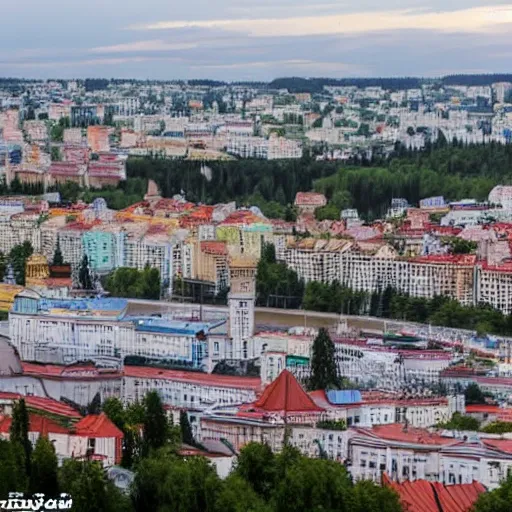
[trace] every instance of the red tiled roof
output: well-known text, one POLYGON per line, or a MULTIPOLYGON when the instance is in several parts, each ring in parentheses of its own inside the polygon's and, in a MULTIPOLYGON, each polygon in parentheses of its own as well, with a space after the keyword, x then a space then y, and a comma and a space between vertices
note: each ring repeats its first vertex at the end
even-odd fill
POLYGON ((111 162, 90 162, 88 169, 89 175, 92 177, 121 177, 123 174, 123 168, 122 164, 115 163, 111 162))
POLYGON ((22 362, 23 373, 26 375, 36 375, 41 377, 53 379, 66 378, 73 378, 79 380, 99 379, 120 378, 122 374, 117 371, 113 371, 109 369, 97 369, 94 364, 79 363, 66 366, 62 365, 40 364, 36 363, 22 362))
POLYGON ((51 175, 80 175, 80 169, 79 165, 73 163, 63 162, 55 162, 51 164, 49 171, 51 175))
POLYGON ((388 487, 392 488, 399 496, 403 508, 405 512, 469 512, 472 508, 480 495, 486 491, 483 485, 475 481, 470 484, 459 484, 447 486, 437 482, 431 482, 424 480, 417 480, 413 482, 407 481, 400 483, 392 482, 385 473, 383 476, 383 484, 388 487))
POLYGON ((243 389, 250 389, 256 391, 261 390, 261 379, 253 377, 244 377, 210 374, 195 372, 145 367, 129 366, 124 366, 124 376, 135 378, 160 379, 165 380, 173 380, 181 382, 188 382, 195 383, 199 385, 206 385, 220 387, 243 389))
POLYGON ((82 417, 77 411, 68 405, 48 397, 24 396, 17 393, 5 392, 0 392, 0 399, 15 401, 24 397, 24 399, 28 408, 46 412, 71 419, 78 419, 82 417))
POLYGON ((410 259, 411 262, 422 263, 447 264, 464 265, 476 265, 476 255, 458 254, 460 255, 434 255, 422 256, 410 259))
MULTIPOLYGON (((473 405, 466 405, 466 413, 471 414, 471 413, 476 414, 480 413, 493 414, 497 414, 501 411, 505 410, 496 405, 480 404, 475 404, 473 405)), ((511 411, 512 413, 512 408, 511 411)))
POLYGON ((498 265, 489 265, 486 260, 481 262, 482 268, 483 270, 488 271, 499 272, 508 273, 512 272, 512 262, 508 261, 509 262, 503 262, 498 265))
POLYGON ((249 210, 238 210, 232 213, 219 225, 245 225, 257 223, 267 224, 271 223, 267 220, 255 214, 249 210))
POLYGON ((425 429, 415 428, 410 427, 405 429, 404 425, 395 423, 396 424, 378 425, 368 429, 364 428, 357 429, 364 433, 375 436, 379 438, 387 440, 414 444, 437 445, 446 445, 457 444, 459 441, 455 439, 443 437, 435 433, 431 433, 425 429))
POLYGON ((489 448, 498 450, 505 453, 512 454, 512 440, 506 439, 489 439, 481 438, 482 442, 489 448))
MULTIPOLYGON (((69 430, 49 418, 35 414, 29 414, 29 432, 37 432, 42 435, 46 435, 50 433, 61 434, 69 434, 69 430)), ((7 434, 9 433, 12 420, 11 417, 0 418, 0 433, 7 434)))
POLYGON ((24 398, 28 408, 36 409, 57 415, 76 419, 81 418, 81 415, 74 409, 66 404, 50 398, 42 397, 28 396, 24 398))
POLYGON ((252 405, 256 408, 266 411, 305 412, 320 412, 324 410, 321 407, 317 406, 311 397, 305 392, 292 374, 285 369, 265 390, 259 399, 252 405))
POLYGON ((89 415, 80 420, 75 426, 75 433, 80 436, 100 438, 122 438, 123 434, 104 413, 97 415, 89 415))

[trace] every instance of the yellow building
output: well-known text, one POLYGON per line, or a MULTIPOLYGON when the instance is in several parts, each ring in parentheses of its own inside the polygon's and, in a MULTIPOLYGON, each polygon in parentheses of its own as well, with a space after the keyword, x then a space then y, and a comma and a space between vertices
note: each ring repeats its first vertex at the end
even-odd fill
POLYGON ((10 284, 0 283, 0 312, 8 312, 11 308, 14 301, 15 296, 25 289, 23 286, 14 285, 10 284))

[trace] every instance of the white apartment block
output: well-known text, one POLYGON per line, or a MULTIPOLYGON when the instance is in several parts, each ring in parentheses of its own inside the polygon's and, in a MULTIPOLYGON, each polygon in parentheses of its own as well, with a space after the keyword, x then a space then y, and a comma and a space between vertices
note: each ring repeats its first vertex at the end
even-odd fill
POLYGON ((476 260, 474 256, 461 257, 439 256, 422 257, 411 260, 392 258, 380 258, 369 256, 355 252, 348 252, 341 255, 341 284, 356 290, 372 292, 391 286, 397 290, 415 297, 432 298, 439 295, 445 295, 458 300, 465 305, 470 305, 474 303, 475 267, 476 260))
POLYGON ((256 393, 260 391, 260 382, 258 378, 245 378, 215 375, 211 374, 195 374, 191 372, 184 372, 173 370, 160 370, 143 367, 125 367, 122 383, 121 398, 126 403, 140 402, 150 390, 158 389, 163 402, 167 405, 201 411, 216 405, 222 406, 237 405, 254 401, 256 397, 256 393))
POLYGON ((476 295, 475 299, 477 303, 483 302, 489 304, 503 313, 507 315, 512 314, 512 267, 508 264, 504 264, 496 267, 491 267, 487 265, 483 265, 477 269, 477 282, 476 295))
POLYGON ((469 439, 447 437, 426 430, 407 428, 402 425, 393 424, 380 426, 369 429, 355 429, 348 443, 349 470, 355 480, 368 479, 380 483, 384 471, 394 481, 417 480, 421 479, 440 482, 447 485, 454 484, 468 484, 476 480, 491 490, 499 486, 502 480, 512 468, 512 454, 502 440, 478 438, 474 435, 469 434, 469 439))
POLYGON ((331 283, 339 279, 341 272, 341 255, 347 251, 349 251, 353 244, 349 241, 336 239, 328 240, 308 238, 308 239, 299 240, 289 237, 286 244, 286 248, 280 251, 282 254, 282 258, 289 268, 295 271, 305 282, 316 281, 331 283))
POLYGON ((41 245, 41 233, 39 227, 41 216, 39 213, 24 213, 26 212, 13 215, 4 215, 0 216, 0 251, 7 255, 14 246, 24 243, 26 241, 31 243, 35 252, 39 252, 41 245))
POLYGON ((303 151, 300 142, 273 135, 268 139, 260 137, 244 136, 229 136, 227 140, 227 152, 242 158, 253 158, 273 160, 278 159, 296 159, 302 157, 303 151))

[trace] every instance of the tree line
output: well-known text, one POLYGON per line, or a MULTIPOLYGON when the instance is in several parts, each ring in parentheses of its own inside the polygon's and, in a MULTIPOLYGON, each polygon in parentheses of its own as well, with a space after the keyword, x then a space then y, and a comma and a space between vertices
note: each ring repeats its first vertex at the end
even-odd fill
POLYGON ((301 159, 283 160, 260 160, 254 159, 227 161, 214 161, 207 163, 212 171, 212 178, 209 182, 201 173, 200 163, 193 161, 176 159, 172 160, 155 156, 142 158, 137 157, 129 158, 127 162, 127 176, 131 178, 151 179, 157 183, 164 197, 169 197, 184 192, 189 201, 212 204, 229 202, 236 200, 242 204, 248 204, 247 199, 253 195, 260 195, 264 201, 275 201, 282 205, 293 204, 297 192, 312 190, 314 180, 330 175, 337 170, 338 164, 331 162, 318 162, 308 156, 301 159))
POLYGON ((144 182, 151 178, 158 184, 165 198, 182 193, 191 201, 212 204, 236 200, 239 204, 260 206, 269 216, 293 219, 294 215, 290 208, 297 192, 314 189, 326 195, 335 212, 327 216, 339 218, 339 211, 344 208, 357 208, 364 217, 371 219, 385 215, 393 197, 402 197, 416 205, 422 198, 440 195, 451 201, 465 196, 484 201, 494 185, 512 183, 512 146, 496 143, 468 145, 445 141, 442 137, 436 143, 428 144, 423 151, 408 150, 399 143, 389 157, 375 155, 371 160, 355 158, 346 164, 313 160, 308 154, 301 159, 273 161, 257 160, 220 161, 208 163, 213 172, 210 183, 201 173, 197 162, 177 159, 171 160, 155 156, 147 158, 130 158, 127 163, 128 178, 138 178, 144 182))
POLYGON ((161 296, 161 290, 160 273, 158 269, 146 265, 144 269, 140 270, 135 268, 123 267, 118 268, 104 278, 103 283, 105 290, 109 292, 113 297, 134 298, 152 300, 159 300, 161 296))
POLYGON ((462 329, 474 330, 480 334, 510 335, 512 331, 512 315, 506 315, 487 304, 479 304, 475 306, 465 306, 456 300, 445 296, 437 296, 430 299, 418 297, 414 297, 401 293, 390 287, 372 293, 361 291, 355 291, 336 282, 331 284, 315 281, 306 284, 302 306, 306 310, 353 315, 366 315, 383 318, 462 329))

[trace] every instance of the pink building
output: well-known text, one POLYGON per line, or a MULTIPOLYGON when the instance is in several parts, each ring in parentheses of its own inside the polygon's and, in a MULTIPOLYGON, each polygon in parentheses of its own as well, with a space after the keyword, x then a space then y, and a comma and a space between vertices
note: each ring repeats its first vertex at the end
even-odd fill
POLYGON ((109 135, 109 131, 107 126, 89 126, 87 130, 87 142, 92 152, 98 153, 103 152, 110 152, 109 135))
POLYGON ((308 213, 312 214, 317 209, 326 205, 327 203, 326 197, 323 194, 311 192, 297 192, 294 205, 299 209, 301 213, 308 213))

